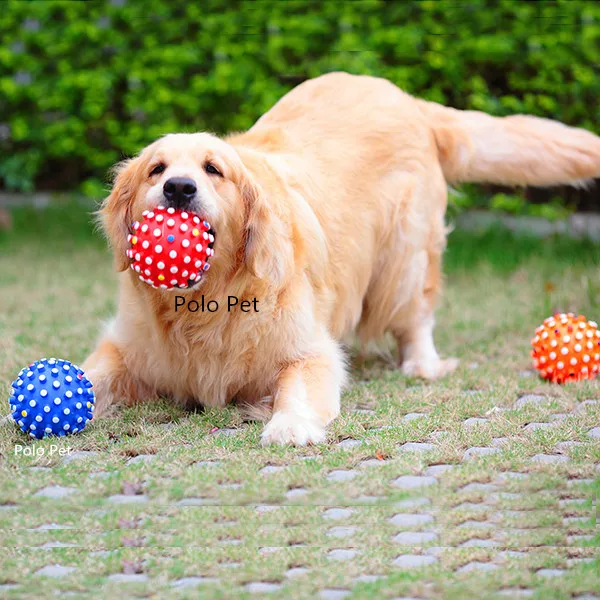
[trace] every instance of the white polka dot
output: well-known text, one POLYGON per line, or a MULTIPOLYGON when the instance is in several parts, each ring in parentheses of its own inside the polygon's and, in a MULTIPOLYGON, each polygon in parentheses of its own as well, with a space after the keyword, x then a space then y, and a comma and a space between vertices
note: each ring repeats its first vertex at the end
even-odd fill
POLYGON ((63 412, 64 412, 65 415, 69 415, 70 414, 70 410, 69 408, 65 408, 63 412))
POLYGON ((582 349, 582 348, 581 344, 576 344, 574 347, 574 348, 576 352, 580 352, 582 349))
POLYGON ((135 258, 136 261, 140 261, 141 257, 139 253, 136 253, 135 258))
POLYGON ((160 261, 157 264, 158 269, 164 269, 165 265, 164 262, 160 261))
POLYGON ((168 289, 167 285, 163 284, 161 284, 160 287, 162 289, 168 289))
POLYGON ((186 270, 185 269, 182 273, 182 277, 186 278, 188 275, 188 271, 186 270))
POLYGON ((43 410, 47 413, 51 411, 50 406, 44 406, 43 410))
POLYGON ((30 426, 30 430, 36 430, 36 426, 33 422, 30 426))
POLYGON ((37 403, 36 404, 35 400, 31 400, 29 403, 30 408, 31 407, 35 407, 37 403))
POLYGON ((198 252, 202 252, 203 248, 201 244, 197 244, 195 247, 196 251, 198 252))
POLYGON ((156 221, 160 223, 160 221, 161 223, 164 219, 163 215, 157 215, 156 217, 156 221))
POLYGON ((196 268, 200 268, 202 264, 202 261, 198 260, 195 261, 195 266, 196 268))
POLYGON ((175 209, 171 207, 170 206, 167 210, 167 211, 169 214, 173 214, 175 213, 175 209))
POLYGON ((63 426, 64 431, 65 430, 69 430, 70 429, 70 425, 67 423, 66 422, 63 426))
POLYGON ((56 389, 58 389, 60 386, 60 382, 58 381, 54 381, 53 383, 53 387, 56 389))
POLYGON ((40 395, 43 397, 46 397, 48 393, 47 390, 43 389, 40 391, 40 395))
POLYGON ((35 419, 37 422, 41 422, 42 420, 42 416, 38 415, 35 418, 35 419))
POLYGON ((171 250, 169 254, 170 257, 174 259, 175 258, 177 257, 177 252, 175 250, 171 250))
POLYGON ((551 352, 549 355, 549 356, 551 360, 555 360, 557 355, 556 354, 555 352, 551 352))
POLYGON ((176 274, 178 272, 178 268, 175 266, 173 266, 170 268, 170 272, 174 274, 176 274))
POLYGON ((209 238, 208 234, 205 231, 203 234, 203 238, 206 240, 210 239, 209 238))
POLYGON ((54 404, 56 405, 60 405, 61 403, 61 399, 59 398, 55 398, 54 400, 54 404))
POLYGON ((149 241, 145 240, 142 243, 142 245, 143 249, 147 249, 149 246, 149 241))
POLYGON ((157 228, 153 231, 153 235, 156 237, 160 237, 161 233, 161 230, 158 228, 157 228))
POLYGON ((27 387, 27 390, 31 391, 34 390, 34 386, 33 384, 29 384, 27 387))
POLYGON ((574 366, 577 364, 577 360, 574 356, 572 359, 571 357, 570 364, 574 366))
POLYGON ((71 398, 73 395, 73 394, 69 389, 65 394, 65 395, 67 398, 71 398))
POLYGON ((189 256, 185 256, 184 259, 184 263, 186 263, 186 264, 191 262, 191 257, 189 256))
POLYGON ((184 212, 181 213, 181 218, 185 220, 186 219, 187 219, 189 215, 188 214, 188 213, 184 211, 184 212))
POLYGON ((200 222, 200 221, 199 217, 195 216, 193 217, 193 221, 195 224, 199 224, 200 222))
POLYGON ((135 264, 134 269, 137 273, 140 273, 141 269, 142 268, 138 265, 136 265, 135 264))
POLYGON ((151 265, 152 263, 152 258, 147 256, 145 260, 146 264, 151 265))
POLYGON ((190 280, 194 281, 196 278, 196 274, 192 273, 191 273, 189 277, 190 280))
POLYGON ((81 423, 83 419, 82 417, 78 417, 77 422, 80 423, 81 423))
POLYGON ((186 232, 188 229, 188 228, 187 224, 184 223, 180 225, 180 229, 182 232, 186 232))
POLYGON ((172 279, 170 282, 171 285, 173 286, 177 285, 177 281, 176 279, 172 279))
POLYGON ((158 243, 155 247, 155 252, 157 253, 161 253, 163 249, 163 247, 159 244, 158 243))
POLYGON ((59 418, 57 417, 53 417, 52 420, 52 422, 56 424, 59 423, 59 418))
POLYGON ((44 431, 49 434, 52 433, 52 429, 50 427, 46 427, 44 431))
POLYGON ((561 354, 566 355, 568 354, 568 348, 564 347, 562 348, 561 349, 561 354))
POLYGON ((564 365, 565 364, 561 361, 560 360, 557 364, 557 368, 559 369, 563 369, 564 365))
POLYGON ((76 408, 79 409, 83 408, 82 407, 82 404, 79 402, 76 403, 76 408))
POLYGON ((146 224, 144 224, 141 229, 142 232, 147 232, 148 230, 148 225, 146 224))
POLYGON ((588 363, 590 360, 589 354, 588 356, 587 354, 583 356, 583 361, 584 363, 588 363))
POLYGON ((191 242, 187 239, 183 239, 185 240, 182 240, 182 246, 186 248, 189 247, 190 243, 191 242))
POLYGON ((168 227, 172 227, 176 224, 175 223, 174 219, 168 219, 166 222, 166 223, 168 227))
POLYGON ((570 336, 566 335, 563 338, 563 342, 565 343, 569 343, 571 339, 570 336))

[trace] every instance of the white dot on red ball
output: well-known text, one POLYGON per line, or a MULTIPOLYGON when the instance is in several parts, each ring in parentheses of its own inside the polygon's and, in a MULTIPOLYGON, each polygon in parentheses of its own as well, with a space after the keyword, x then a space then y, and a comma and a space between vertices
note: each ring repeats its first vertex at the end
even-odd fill
POLYGON ((175 258, 177 257, 177 252, 175 250, 171 250, 169 254, 170 257, 174 259, 175 258))
POLYGON ((164 269, 165 265, 164 262, 160 261, 157 264, 158 269, 164 269))
POLYGON ((169 214, 173 214, 175 213, 175 209, 171 207, 170 206, 167 210, 167 211, 169 214))
POLYGON ((176 274, 178 272, 178 268, 175 266, 173 266, 170 268, 170 272, 174 274, 176 274))
POLYGON ((149 214, 149 211, 148 210, 145 210, 142 212, 142 216, 145 217, 149 214))
POLYGON ((134 269, 137 273, 140 273, 141 269, 142 268, 138 265, 136 265, 135 264, 134 269))
POLYGON ((191 275, 190 273, 189 279, 193 281, 196 279, 196 274, 192 273, 191 275))
POLYGON ((191 257, 189 256, 185 256, 184 259, 184 263, 188 264, 189 263, 191 262, 191 257))
POLYGON ((140 253, 136 253, 135 258, 136 261, 140 261, 141 257, 140 253))
POLYGON ((168 286, 164 284, 161 284, 160 287, 162 289, 168 289, 168 286))
POLYGON ((191 242, 187 239, 183 239, 185 240, 182 240, 182 246, 186 248, 189 247, 190 243, 191 242))
POLYGON ((167 226, 169 227, 173 227, 175 225, 175 221, 172 219, 168 219, 166 222, 167 226))
POLYGON ((151 272, 149 269, 145 269, 144 272, 144 273, 146 276, 150 276, 151 272))
POLYGON ((145 250, 146 249, 149 247, 149 241, 145 240, 142 242, 142 246, 145 250))
POLYGON ((141 231, 145 233, 146 232, 147 232, 149 227, 148 226, 147 224, 144 224, 141 229, 141 231))
POLYGON ((172 279, 170 282, 171 285, 173 286, 177 285, 177 281, 176 279, 172 279))
POLYGON ((157 215, 156 217, 156 221, 158 222, 162 222, 164 219, 163 215, 157 215))
POLYGON ((195 216, 193 217, 193 221, 195 224, 199 224, 200 222, 200 221, 199 217, 195 216))
POLYGON ((147 216, 148 219, 150 219, 154 218, 155 215, 154 212, 150 211, 147 216))
POLYGON ((186 270, 185 269, 182 273, 182 277, 184 277, 184 278, 188 276, 188 271, 186 270))
POLYGON ((189 215, 188 214, 188 213, 184 211, 184 212, 181 213, 181 216, 183 220, 187 219, 189 215))
POLYGON ((163 247, 159 244, 158 243, 155 247, 155 252, 157 253, 161 253, 163 249, 163 247))
POLYGON ((203 234, 203 238, 206 240, 210 239, 209 238, 208 234, 205 231, 203 234))
POLYGON ((188 228, 187 224, 183 223, 180 225, 180 229, 182 232, 186 232, 188 229, 188 228))
POLYGON ((147 256, 145 260, 146 264, 151 265, 152 263, 152 258, 147 256))
POLYGON ((196 268, 200 268, 201 264, 202 266, 202 261, 198 260, 196 260, 195 263, 194 262, 196 268))
POLYGON ((154 228, 153 235, 156 237, 160 237, 161 234, 161 230, 158 228, 156 228, 155 230, 154 228))
POLYGON ((138 223, 137 221, 133 223, 133 227, 135 231, 136 230, 139 228, 139 221, 138 223))
POLYGON ((202 252, 203 248, 201 244, 196 244, 195 248, 197 252, 202 252))

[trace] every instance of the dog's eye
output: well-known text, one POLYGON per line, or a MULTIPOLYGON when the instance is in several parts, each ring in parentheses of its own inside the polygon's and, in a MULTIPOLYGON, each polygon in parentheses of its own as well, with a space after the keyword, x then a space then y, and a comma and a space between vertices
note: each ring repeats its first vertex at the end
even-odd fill
POLYGON ((166 167, 164 163, 159 163, 150 171, 149 175, 150 177, 156 175, 163 173, 165 171, 166 167))
POLYGON ((206 163, 204 166, 206 173, 214 175, 221 176, 222 178, 222 173, 211 163, 206 163))

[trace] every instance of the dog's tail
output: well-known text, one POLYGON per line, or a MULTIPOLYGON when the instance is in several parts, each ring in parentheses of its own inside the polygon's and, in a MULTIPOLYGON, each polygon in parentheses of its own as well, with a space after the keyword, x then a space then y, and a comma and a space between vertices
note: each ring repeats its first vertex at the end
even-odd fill
POLYGON ((484 182, 511 185, 551 186, 565 184, 583 187, 591 179, 600 177, 600 138, 587 130, 570 127, 555 121, 531 116, 517 115, 505 117, 495 117, 476 111, 462 111, 445 107, 435 103, 419 100, 419 106, 426 115, 435 136, 440 160, 445 177, 449 183, 468 182, 484 182))

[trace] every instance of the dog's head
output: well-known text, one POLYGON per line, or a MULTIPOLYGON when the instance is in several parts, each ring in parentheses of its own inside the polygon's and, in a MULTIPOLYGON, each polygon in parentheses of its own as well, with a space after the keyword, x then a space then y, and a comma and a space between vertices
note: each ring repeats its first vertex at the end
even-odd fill
POLYGON ((114 185, 111 193, 104 202, 100 212, 103 227, 115 254, 116 270, 123 271, 130 265, 126 254, 129 229, 134 220, 140 220, 143 210, 151 210, 159 205, 183 209, 194 213, 209 222, 215 230, 215 254, 211 261, 210 277, 231 276, 240 269, 247 269, 252 276, 267 280, 274 285, 281 285, 292 270, 294 258, 293 228, 274 202, 268 199, 234 147, 212 134, 169 134, 144 149, 136 158, 126 161, 117 167, 114 185))

